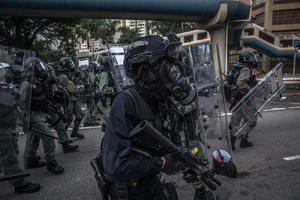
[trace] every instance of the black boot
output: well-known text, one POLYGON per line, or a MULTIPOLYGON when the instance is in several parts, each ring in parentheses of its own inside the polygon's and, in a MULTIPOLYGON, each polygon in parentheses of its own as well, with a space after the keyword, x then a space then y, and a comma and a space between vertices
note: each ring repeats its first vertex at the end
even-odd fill
POLYGON ((71 145, 67 143, 64 143, 62 144, 63 148, 63 152, 65 153, 74 152, 78 152, 79 150, 79 146, 77 145, 71 145))
POLYGON ((76 138, 77 137, 79 139, 83 139, 84 137, 85 136, 81 134, 76 131, 73 130, 70 136, 72 138, 76 138))
POLYGON ((56 174, 62 174, 64 172, 64 168, 62 166, 58 165, 57 161, 56 160, 52 160, 52 161, 47 163, 47 170, 52 172, 56 174))
POLYGON ((253 145, 253 143, 248 141, 248 139, 246 138, 242 139, 241 138, 240 148, 252 147, 253 145))
POLYGON ((236 137, 232 135, 230 137, 231 141, 231 145, 232 151, 235 151, 235 147, 236 137))
POLYGON ((40 184, 38 184, 27 182, 24 181, 24 185, 20 186, 15 186, 15 193, 32 193, 36 192, 40 190, 40 184))
POLYGON ((47 165, 48 164, 44 161, 40 161, 40 157, 35 158, 37 159, 27 160, 27 169, 36 168, 43 167, 47 165))

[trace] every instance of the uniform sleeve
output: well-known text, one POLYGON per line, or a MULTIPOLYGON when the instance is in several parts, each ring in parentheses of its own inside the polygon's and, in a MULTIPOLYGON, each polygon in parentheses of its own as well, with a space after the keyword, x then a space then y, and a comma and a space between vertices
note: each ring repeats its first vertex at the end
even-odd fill
POLYGON ((243 95, 244 95, 251 89, 249 85, 248 84, 249 81, 251 76, 250 71, 251 70, 247 67, 243 67, 240 71, 240 73, 237 79, 237 84, 236 82, 237 87, 242 94, 243 95))
POLYGON ((105 174, 108 179, 113 182, 120 182, 127 181, 131 179, 136 179, 147 175, 154 174, 158 173, 161 169, 162 163, 161 159, 158 157, 147 158, 138 154, 131 150, 131 141, 128 136, 129 134, 129 130, 134 127, 134 116, 135 116, 133 103, 132 103, 129 94, 120 93, 115 99, 112 106, 105 135, 103 139, 101 148, 102 152, 102 158, 105 174))
POLYGON ((106 72, 102 72, 99 76, 99 87, 98 89, 101 94, 113 94, 114 92, 114 88, 110 87, 109 86, 109 74, 106 72))

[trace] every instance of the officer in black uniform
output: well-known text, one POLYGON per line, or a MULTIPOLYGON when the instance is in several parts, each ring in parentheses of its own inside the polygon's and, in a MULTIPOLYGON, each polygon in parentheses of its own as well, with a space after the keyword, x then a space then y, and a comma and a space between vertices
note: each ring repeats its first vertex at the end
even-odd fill
MULTIPOLYGON (((230 72, 227 78, 227 82, 229 86, 226 90, 229 91, 226 96, 228 96, 229 102, 230 100, 231 105, 230 109, 234 107, 250 90, 253 87, 257 84, 256 76, 257 72, 258 62, 256 57, 254 53, 250 51, 244 51, 239 56, 238 64, 234 65, 234 70, 230 72)), ((231 133, 231 138, 232 150, 235 150, 235 145, 236 137, 233 135, 239 130, 241 121, 243 120, 247 120, 247 116, 244 116, 233 113, 230 124, 229 128, 231 133)), ((248 141, 248 135, 256 125, 257 119, 254 119, 251 124, 250 127, 242 137, 241 140, 240 147, 243 148, 254 146, 252 142, 248 141)))
POLYGON ((181 104, 188 104, 193 101, 195 94, 194 88, 189 84, 184 76, 180 73, 175 49, 181 44, 176 41, 163 40, 159 35, 149 35, 141 38, 133 43, 129 48, 125 56, 125 68, 127 76, 135 81, 134 86, 119 93, 115 98, 112 105, 104 138, 102 142, 101 151, 102 162, 105 176, 107 180, 122 185, 126 184, 128 186, 118 188, 126 188, 127 192, 122 191, 123 196, 119 195, 117 199, 144 200, 158 200, 177 199, 176 188, 170 184, 163 184, 160 180, 157 175, 162 171, 168 174, 174 174, 180 170, 181 163, 170 154, 166 154, 159 146, 156 142, 142 134, 132 138, 129 137, 129 131, 142 120, 147 120, 166 137, 170 139, 175 145, 180 147, 182 145, 181 138, 177 130, 178 114, 177 108, 170 99, 171 97, 181 104))

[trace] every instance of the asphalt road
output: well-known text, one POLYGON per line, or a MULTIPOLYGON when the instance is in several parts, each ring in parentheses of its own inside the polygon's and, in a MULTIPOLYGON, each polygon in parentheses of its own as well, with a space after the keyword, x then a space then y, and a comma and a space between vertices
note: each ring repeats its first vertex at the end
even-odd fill
MULTIPOLYGON (((287 161, 282 158, 286 157, 300 155, 300 102, 287 100, 286 102, 277 102, 268 107, 269 111, 263 113, 263 118, 259 118, 257 126, 250 136, 250 141, 254 142, 254 147, 246 149, 238 149, 232 155, 240 173, 237 179, 233 179, 222 177, 218 177, 222 182, 222 186, 218 188, 216 193, 221 199, 244 200, 300 200, 300 159, 287 161)), ((33 194, 15 194, 12 187, 6 182, 0 182, 0 199, 3 200, 59 200, 100 199, 98 189, 94 177, 94 173, 88 162, 98 154, 101 140, 103 134, 99 128, 93 129, 80 130, 87 137, 83 140, 78 140, 73 143, 80 145, 80 152, 63 154, 61 145, 57 144, 57 159, 60 164, 65 167, 65 173, 61 175, 54 175, 50 173, 44 168, 29 170, 32 174, 27 180, 40 183, 42 187, 41 191, 33 194)), ((193 187, 185 183, 179 174, 178 176, 168 177, 166 179, 176 182, 180 199, 189 200, 193 200, 193 187)), ((208 151, 210 156, 213 149, 222 147, 226 147, 223 140, 219 140, 213 137, 209 137, 208 142, 211 147, 208 151)), ((22 158, 25 136, 19 136, 20 160, 20 165, 22 166, 22 158)), ((41 147, 39 154, 43 156, 41 147)))

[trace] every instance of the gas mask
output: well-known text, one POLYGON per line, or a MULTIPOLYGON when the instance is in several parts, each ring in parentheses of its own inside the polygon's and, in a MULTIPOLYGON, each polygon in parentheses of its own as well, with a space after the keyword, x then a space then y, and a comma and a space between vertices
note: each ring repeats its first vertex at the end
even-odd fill
POLYGON ((169 59, 164 59, 159 63, 160 67, 159 73, 159 77, 163 85, 168 91, 172 97, 181 104, 184 105, 190 104, 193 100, 196 94, 195 88, 190 84, 188 80, 180 71, 180 65, 181 63, 175 60, 169 59))

